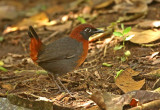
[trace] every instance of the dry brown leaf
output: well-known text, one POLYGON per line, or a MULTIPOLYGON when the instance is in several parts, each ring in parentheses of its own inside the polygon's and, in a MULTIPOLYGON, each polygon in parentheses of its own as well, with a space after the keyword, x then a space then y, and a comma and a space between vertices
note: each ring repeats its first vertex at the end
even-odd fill
POLYGON ((142 28, 146 29, 147 28, 160 27, 160 21, 158 20, 145 20, 139 23, 138 24, 139 27, 142 28))
POLYGON ((94 8, 99 9, 100 8, 104 8, 112 4, 113 2, 114 4, 114 0, 89 0, 89 4, 94 8))
POLYGON ((41 26, 47 24, 49 20, 47 16, 44 12, 37 14, 29 18, 26 18, 21 21, 13 26, 9 27, 6 28, 3 33, 4 34, 14 31, 19 30, 27 29, 28 27, 28 26, 32 25, 36 25, 41 26))
POLYGON ((52 14, 50 13, 58 12, 64 10, 64 6, 60 5, 52 7, 49 8, 44 12, 39 13, 30 17, 31 18, 25 18, 21 21, 16 24, 11 26, 12 27, 8 27, 4 30, 3 34, 4 34, 15 31, 19 30, 23 30, 28 28, 28 26, 33 25, 37 26, 37 27, 45 25, 55 25, 57 22, 57 20, 53 20, 49 22, 49 18, 48 18, 47 14, 52 14))
POLYGON ((122 0, 114 0, 115 4, 118 4, 122 2, 122 0))
POLYGON ((156 0, 154 1, 160 2, 160 0, 156 0))
POLYGON ((6 6, 8 5, 4 6, 0 6, 0 14, 1 12, 0 16, 0 20, 3 19, 8 19, 12 20, 16 18, 17 18, 18 14, 18 12, 16 8, 17 7, 11 6, 6 6), (6 13, 7 13, 7 14, 6 15, 6 13))
POLYGON ((126 69, 116 78, 115 82, 118 87, 124 92, 126 93, 127 92, 134 91, 132 90, 137 90, 141 89, 145 82, 145 79, 138 81, 133 80, 132 77, 133 76, 135 76, 139 74, 139 72, 137 72, 131 69, 132 68, 128 68, 126 69))
POLYGON ((98 3, 95 7, 96 9, 103 8, 104 8, 110 5, 115 1, 113 0, 105 0, 99 4, 98 3))
POLYGON ((135 30, 128 33, 131 35, 136 35, 131 39, 130 40, 131 42, 139 44, 148 43, 155 41, 159 39, 160 39, 160 31, 156 30, 158 31, 148 30, 144 30, 146 31, 140 30, 135 30))
POLYGON ((144 75, 147 76, 158 76, 156 77, 160 76, 160 69, 156 69, 158 70, 154 70, 144 75))
POLYGON ((94 101, 102 110, 106 110, 107 108, 107 107, 104 100, 103 95, 100 91, 98 91, 94 93, 90 96, 90 99, 94 101))
POLYGON ((1 85, 2 87, 3 88, 9 91, 9 90, 13 90, 14 87, 10 84, 3 84, 1 85))
POLYGON ((155 92, 148 91, 142 90, 135 90, 137 91, 132 91, 122 95, 115 95, 108 92, 100 93, 102 92, 98 91, 92 94, 90 97, 101 109, 106 110, 122 110, 125 104, 126 105, 130 105, 132 99, 137 99, 140 105, 141 105, 148 102, 153 101, 158 101, 156 100, 160 99, 160 94, 155 92))
POLYGON ((20 2, 16 1, 13 1, 9 0, 7 1, 0 1, 0 20, 3 19, 7 19, 12 20, 16 18, 17 18, 20 13, 21 9, 22 11, 23 6, 20 2))
POLYGON ((146 4, 145 0, 131 0, 133 1, 129 0, 125 0, 123 1, 116 1, 118 4, 113 7, 114 11, 121 13, 143 13, 147 11, 148 9, 147 2, 146 4))

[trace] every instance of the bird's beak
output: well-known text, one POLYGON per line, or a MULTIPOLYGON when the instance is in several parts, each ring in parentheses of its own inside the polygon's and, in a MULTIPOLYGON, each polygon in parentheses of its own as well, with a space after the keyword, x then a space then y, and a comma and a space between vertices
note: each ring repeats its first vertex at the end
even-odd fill
POLYGON ((99 29, 95 29, 93 32, 93 34, 99 33, 103 33, 104 31, 99 29))

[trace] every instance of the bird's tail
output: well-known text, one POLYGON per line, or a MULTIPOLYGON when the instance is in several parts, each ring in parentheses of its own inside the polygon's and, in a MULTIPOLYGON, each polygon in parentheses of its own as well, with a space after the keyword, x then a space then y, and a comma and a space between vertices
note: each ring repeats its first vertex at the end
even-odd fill
POLYGON ((42 46, 42 43, 37 34, 31 25, 30 27, 29 25, 29 29, 28 34, 31 40, 30 45, 30 56, 34 63, 35 61, 35 64, 38 56, 38 53, 40 50, 42 46))

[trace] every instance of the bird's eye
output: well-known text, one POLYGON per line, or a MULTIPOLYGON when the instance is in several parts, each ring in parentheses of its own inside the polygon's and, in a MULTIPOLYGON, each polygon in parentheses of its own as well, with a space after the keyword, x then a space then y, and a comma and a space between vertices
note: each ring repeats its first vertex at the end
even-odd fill
POLYGON ((91 31, 91 29, 89 28, 87 28, 83 31, 88 32, 90 33, 91 31))

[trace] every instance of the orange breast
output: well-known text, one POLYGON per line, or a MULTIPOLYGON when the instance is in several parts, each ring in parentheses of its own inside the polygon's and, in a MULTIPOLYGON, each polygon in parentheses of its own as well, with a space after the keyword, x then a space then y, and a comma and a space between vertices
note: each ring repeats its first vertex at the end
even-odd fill
POLYGON ((89 42, 86 40, 87 41, 83 41, 83 53, 81 55, 80 59, 78 61, 78 66, 77 64, 76 68, 80 66, 85 60, 87 56, 88 52, 88 46, 89 42))

